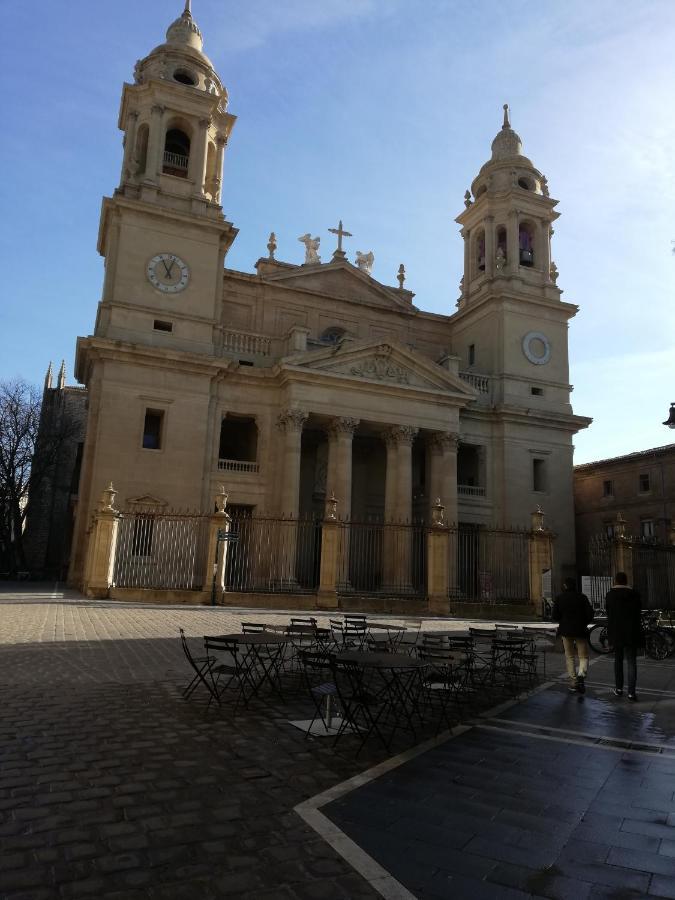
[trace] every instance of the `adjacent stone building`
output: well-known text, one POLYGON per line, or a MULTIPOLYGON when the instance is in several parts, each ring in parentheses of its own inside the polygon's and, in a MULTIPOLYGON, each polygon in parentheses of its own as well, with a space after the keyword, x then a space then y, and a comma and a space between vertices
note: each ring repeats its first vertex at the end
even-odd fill
POLYGON ((274 234, 251 273, 226 269, 226 258, 238 230, 224 215, 223 155, 234 125, 226 90, 202 48, 202 36, 188 5, 168 30, 165 42, 136 64, 133 83, 124 84, 118 124, 125 137, 119 186, 103 203, 97 248, 105 260, 105 278, 93 335, 77 339, 76 375, 90 396, 71 574, 73 584, 81 584, 90 518, 103 489, 113 481, 121 507, 166 510, 176 506, 209 509, 220 484, 227 485, 230 507, 289 516, 322 514, 327 495, 334 491, 341 516, 385 520, 428 519, 432 503, 441 496, 449 522, 529 526, 531 511, 541 504, 555 533, 557 569, 574 566, 573 435, 591 421, 572 413, 566 333, 577 306, 563 301, 551 255, 552 224, 558 216, 544 176, 525 155, 505 109, 503 123, 458 215, 464 247, 464 273, 457 309, 440 316, 417 307, 401 266, 392 286, 375 278, 370 253, 350 261, 342 243, 350 237, 341 224, 332 229, 337 247, 331 254, 311 232, 301 237, 297 262, 277 260, 274 234))
POLYGON ((587 552, 592 540, 601 535, 611 538, 615 536, 619 513, 625 521, 625 535, 669 545, 675 514, 675 443, 665 446, 576 466, 574 470, 574 488, 578 563, 581 573, 589 572, 587 552))

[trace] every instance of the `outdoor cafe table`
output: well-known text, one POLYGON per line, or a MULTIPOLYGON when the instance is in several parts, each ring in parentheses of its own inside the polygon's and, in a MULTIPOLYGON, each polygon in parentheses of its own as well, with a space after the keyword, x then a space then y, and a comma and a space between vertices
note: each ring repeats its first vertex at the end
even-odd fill
POLYGON ((243 648, 242 663, 251 677, 251 684, 256 695, 265 682, 268 682, 273 691, 282 697, 279 685, 279 677, 285 645, 289 643, 290 638, 281 634, 270 632, 253 632, 251 633, 231 633, 217 636, 222 639, 235 642, 243 648))
POLYGON ((382 689, 381 693, 389 710, 393 716, 393 732, 397 727, 401 718, 405 719, 411 731, 415 734, 413 720, 415 701, 421 687, 421 682, 418 677, 427 664, 421 660, 404 653, 375 652, 371 651, 345 651, 335 656, 338 661, 355 663, 380 679, 382 689))

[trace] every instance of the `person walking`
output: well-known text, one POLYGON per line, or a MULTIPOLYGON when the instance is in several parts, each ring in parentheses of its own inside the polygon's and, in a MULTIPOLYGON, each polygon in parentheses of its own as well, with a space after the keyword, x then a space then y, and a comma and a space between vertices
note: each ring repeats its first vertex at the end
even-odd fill
POLYGON ((606 596, 607 630, 609 645, 614 649, 614 670, 615 684, 614 695, 619 696, 623 695, 624 677, 624 657, 626 661, 627 696, 630 701, 636 701, 637 650, 644 645, 644 633, 641 620, 641 604, 639 592, 629 586, 626 572, 617 572, 612 586, 606 596))
POLYGON ((569 578, 563 581, 563 592, 555 598, 552 613, 552 619, 559 623, 558 635, 562 637, 566 661, 567 672, 570 680, 569 688, 570 692, 584 693, 589 660, 588 643, 588 626, 594 618, 592 607, 586 595, 577 590, 575 579, 569 578), (578 670, 575 664, 575 645, 578 658, 578 670))

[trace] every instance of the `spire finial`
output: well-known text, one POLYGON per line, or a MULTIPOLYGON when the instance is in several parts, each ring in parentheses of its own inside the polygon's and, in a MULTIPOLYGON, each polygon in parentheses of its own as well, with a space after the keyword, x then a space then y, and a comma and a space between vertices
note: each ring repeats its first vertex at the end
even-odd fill
POLYGON ((52 362, 50 361, 46 374, 44 384, 44 389, 52 389, 52 381, 53 373, 52 362))
POLYGON ((185 4, 184 13, 191 16, 191 0, 185 0, 185 4))
POLYGON ((65 360, 62 361, 58 376, 57 385, 58 389, 63 389, 65 386, 66 377, 65 360))
POLYGON ((506 129, 511 127, 510 123, 509 114, 509 104, 503 104, 504 115, 503 124, 502 128, 506 129))

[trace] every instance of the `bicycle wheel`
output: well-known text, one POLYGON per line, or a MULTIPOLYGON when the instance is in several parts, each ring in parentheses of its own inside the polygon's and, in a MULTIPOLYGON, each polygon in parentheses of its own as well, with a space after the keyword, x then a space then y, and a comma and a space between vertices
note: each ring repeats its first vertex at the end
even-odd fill
POLYGON ((659 630, 650 630, 645 632, 645 651, 646 655, 655 660, 662 660, 668 657, 670 650, 670 645, 667 637, 659 630))
POLYGON ((610 652, 609 644, 606 625, 601 623, 600 623, 593 626, 589 631, 588 639, 591 647, 596 652, 600 654, 605 654, 610 652))

